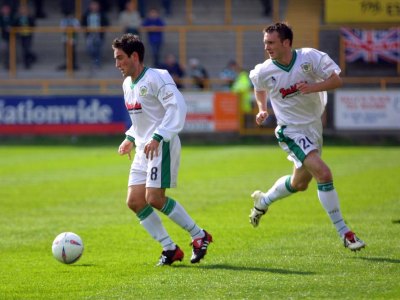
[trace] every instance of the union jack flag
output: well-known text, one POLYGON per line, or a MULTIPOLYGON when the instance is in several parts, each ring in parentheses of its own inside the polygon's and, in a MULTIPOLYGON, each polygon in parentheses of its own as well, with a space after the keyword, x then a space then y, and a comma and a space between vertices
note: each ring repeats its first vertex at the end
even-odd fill
POLYGON ((377 63, 380 59, 389 62, 397 63, 400 62, 400 28, 394 28, 386 30, 365 30, 359 29, 341 28, 341 33, 343 38, 345 50, 346 62, 353 62, 360 59, 370 63, 377 63))

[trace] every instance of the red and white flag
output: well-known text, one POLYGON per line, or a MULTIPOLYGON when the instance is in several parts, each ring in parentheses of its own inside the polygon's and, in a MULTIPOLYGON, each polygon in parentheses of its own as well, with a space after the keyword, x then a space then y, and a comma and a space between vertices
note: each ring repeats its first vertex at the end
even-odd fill
POLYGON ((365 30, 359 29, 341 28, 341 32, 344 42, 346 62, 353 62, 360 59, 366 62, 373 63, 377 63, 381 60, 396 63, 400 62, 400 28, 394 28, 386 30, 365 30))

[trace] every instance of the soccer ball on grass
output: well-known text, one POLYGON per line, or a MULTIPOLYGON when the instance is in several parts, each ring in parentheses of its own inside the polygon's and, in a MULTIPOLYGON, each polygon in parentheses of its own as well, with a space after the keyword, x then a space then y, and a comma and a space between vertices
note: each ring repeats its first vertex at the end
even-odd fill
POLYGON ((53 242, 52 247, 52 252, 54 257, 59 261, 66 264, 70 264, 74 263, 79 260, 83 252, 84 248, 82 240, 77 234, 70 232, 63 232, 57 236, 53 242))

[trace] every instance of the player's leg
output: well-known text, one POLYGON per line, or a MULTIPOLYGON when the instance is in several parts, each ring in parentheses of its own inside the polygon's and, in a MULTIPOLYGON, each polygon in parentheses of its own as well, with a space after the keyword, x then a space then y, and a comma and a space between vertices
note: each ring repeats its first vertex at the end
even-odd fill
MULTIPOLYGON (((172 240, 163 225, 159 216, 153 208, 146 200, 146 190, 147 168, 147 161, 143 151, 137 151, 132 164, 129 177, 128 186, 127 205, 137 216, 140 221, 140 223, 151 236, 160 243, 164 252, 178 254, 175 260, 182 260, 183 256, 183 253, 172 240)), ((174 260, 166 262, 161 264, 171 264, 174 260)))
POLYGON ((251 196, 254 202, 254 207, 252 208, 249 216, 250 222, 254 227, 257 227, 262 216, 267 212, 268 208, 271 204, 277 200, 284 198, 296 192, 296 190, 292 187, 291 182, 291 175, 285 175, 277 180, 271 188, 265 193, 259 190, 254 191, 251 196))
POLYGON ((304 161, 304 165, 317 181, 318 187, 318 197, 323 207, 327 213, 341 238, 343 239, 345 246, 354 251, 365 247, 365 243, 356 237, 347 226, 342 216, 340 208, 338 195, 334 187, 333 182, 332 174, 329 168, 326 164, 320 157, 318 151, 314 151, 309 153, 304 161))
MULTIPOLYGON (((163 225, 159 216, 156 212, 151 205, 149 205, 145 200, 145 196, 146 190, 144 184, 129 186, 128 189, 127 204, 129 208, 135 212, 141 224, 145 229, 153 238, 159 242, 162 247, 163 251, 171 251, 176 252, 177 246, 171 239, 169 235, 163 225)), ((180 258, 177 258, 181 260, 183 257, 183 252, 180 258)))
POLYGON ((302 165, 302 163, 307 153, 313 149, 316 149, 316 145, 308 142, 303 135, 297 133, 296 128, 292 129, 285 126, 278 126, 275 131, 276 136, 279 142, 280 147, 288 154, 288 159, 294 163, 294 170, 292 175, 286 175, 278 179, 270 189, 265 193, 258 190, 252 193, 252 197, 254 202, 254 207, 252 208, 249 216, 250 222, 254 227, 257 227, 261 218, 267 211, 269 206, 274 202, 280 199, 287 197, 296 192, 305 190, 312 177, 302 165))
POLYGON ((149 162, 149 170, 147 180, 147 190, 146 199, 148 203, 159 210, 191 235, 194 251, 192 257, 191 262, 198 262, 206 254, 208 245, 212 242, 212 236, 206 231, 199 227, 179 202, 171 198, 165 196, 165 188, 170 188, 176 186, 180 157, 180 152, 181 146, 178 136, 168 142, 161 141, 159 151, 160 155, 149 162))

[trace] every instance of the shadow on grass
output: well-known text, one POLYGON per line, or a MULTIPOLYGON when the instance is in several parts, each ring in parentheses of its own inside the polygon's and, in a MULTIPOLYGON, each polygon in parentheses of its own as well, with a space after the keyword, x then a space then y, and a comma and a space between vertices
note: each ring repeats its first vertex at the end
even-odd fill
POLYGON ((97 265, 93 264, 86 263, 84 264, 70 264, 70 266, 77 267, 94 267, 97 265))
POLYGON ((357 257, 357 259, 359 259, 374 262, 394 263, 400 264, 400 259, 381 258, 379 258, 381 257, 357 257))
POLYGON ((265 272, 271 273, 282 274, 303 275, 314 275, 317 273, 313 272, 303 271, 299 271, 283 269, 272 268, 254 267, 237 266, 224 264, 215 264, 211 265, 201 265, 197 266, 185 265, 177 265, 173 267, 180 268, 187 268, 185 267, 194 268, 198 268, 216 270, 220 269, 222 270, 243 271, 265 272))

